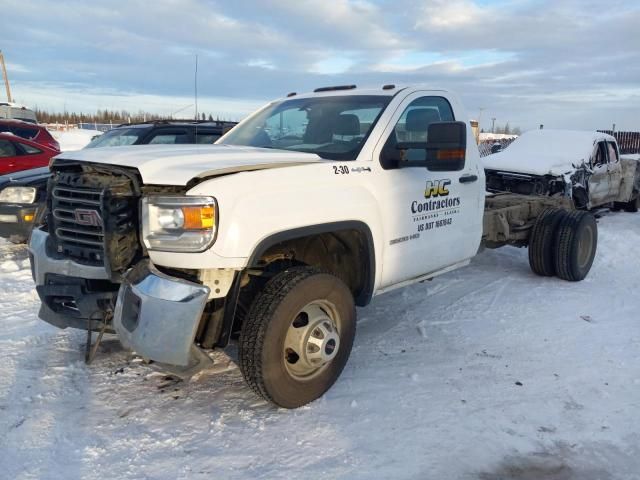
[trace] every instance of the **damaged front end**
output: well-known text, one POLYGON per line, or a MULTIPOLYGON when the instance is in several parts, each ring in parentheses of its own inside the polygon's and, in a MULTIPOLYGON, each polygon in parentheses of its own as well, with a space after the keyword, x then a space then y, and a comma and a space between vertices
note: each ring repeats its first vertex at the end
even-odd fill
MULTIPOLYGON (((233 270, 185 270, 164 268, 153 264, 140 238, 140 205, 143 194, 151 193, 141 183, 138 173, 133 169, 56 160, 52 169, 53 174, 48 187, 48 212, 45 223, 33 231, 29 246, 33 277, 42 304, 39 314, 41 319, 60 328, 76 328, 88 331, 87 353, 91 342, 91 332, 109 333, 116 333, 125 347, 179 375, 187 376, 205 362, 210 364, 211 360, 202 350, 226 346, 232 333, 241 273, 233 270)), ((176 193, 176 187, 154 187, 153 193, 176 193)))
POLYGON ((143 260, 125 275, 119 291, 113 321, 113 326, 123 346, 138 353, 141 357, 184 368, 192 364, 198 355, 194 342, 199 325, 209 297, 210 290, 207 286, 163 274, 148 260, 143 260))
POLYGON ((525 195, 551 196, 556 195, 571 196, 571 188, 567 188, 568 184, 564 177, 551 175, 537 175, 486 169, 486 187, 488 192, 495 193, 514 193, 525 195))
POLYGON ((592 171, 588 165, 582 164, 564 175, 536 175, 486 169, 486 188, 489 193, 515 193, 523 195, 550 196, 561 196, 573 199, 575 208, 580 209, 588 208, 589 203, 588 184, 592 171))

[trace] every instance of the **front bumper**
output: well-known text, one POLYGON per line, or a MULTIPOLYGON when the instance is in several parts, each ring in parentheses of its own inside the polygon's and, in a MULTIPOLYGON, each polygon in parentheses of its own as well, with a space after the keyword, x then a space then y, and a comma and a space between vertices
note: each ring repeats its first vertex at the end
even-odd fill
POLYGON ((82 329, 89 329, 89 319, 93 320, 94 329, 99 329, 99 322, 105 318, 106 313, 113 310, 119 285, 110 282, 108 272, 102 267, 84 265, 65 258, 57 258, 48 251, 47 245, 49 237, 48 233, 36 228, 32 231, 29 243, 29 249, 32 273, 41 302, 39 317, 46 322, 63 329, 68 327, 82 329))
POLYGON ((144 357, 161 363, 183 367, 189 366, 198 354, 193 341, 211 290, 206 286, 166 275, 157 270, 149 260, 143 260, 126 274, 119 290, 113 321, 113 325, 123 345, 144 357))
POLYGON ((36 212, 38 208, 38 204, 0 204, 0 237, 7 238, 14 238, 26 240, 29 236, 33 227, 36 216, 36 212))
POLYGON ((113 320, 108 331, 117 333, 123 346, 136 352, 143 357, 169 366, 190 367, 206 360, 194 343, 197 330, 210 294, 210 288, 200 284, 169 276, 157 270, 149 260, 143 260, 126 273, 121 284, 112 283, 104 267, 83 265, 67 258, 55 258, 55 252, 47 252, 48 233, 36 228, 32 234, 29 246, 33 274, 37 290, 42 302, 39 314, 40 318, 58 327, 88 329, 90 319, 94 320, 92 325, 94 330, 100 328, 97 321, 108 317, 113 311, 113 320))

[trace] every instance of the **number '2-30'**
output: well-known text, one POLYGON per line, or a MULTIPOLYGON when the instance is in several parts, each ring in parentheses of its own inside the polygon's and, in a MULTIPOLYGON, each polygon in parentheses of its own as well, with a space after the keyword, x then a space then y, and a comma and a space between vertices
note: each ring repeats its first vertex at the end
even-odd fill
POLYGON ((333 166, 334 172, 334 174, 338 175, 343 174, 349 174, 349 167, 345 165, 341 165, 339 166, 333 166))

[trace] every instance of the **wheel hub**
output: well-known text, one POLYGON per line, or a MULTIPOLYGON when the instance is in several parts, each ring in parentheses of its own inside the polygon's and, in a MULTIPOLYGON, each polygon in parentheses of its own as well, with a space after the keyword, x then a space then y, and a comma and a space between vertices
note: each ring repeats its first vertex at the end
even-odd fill
POLYGON ((339 350, 340 344, 340 339, 336 325, 337 314, 334 307, 326 302, 317 301, 306 305, 294 318, 287 332, 284 344, 284 359, 287 370, 294 376, 307 378, 316 374, 335 358, 339 350))

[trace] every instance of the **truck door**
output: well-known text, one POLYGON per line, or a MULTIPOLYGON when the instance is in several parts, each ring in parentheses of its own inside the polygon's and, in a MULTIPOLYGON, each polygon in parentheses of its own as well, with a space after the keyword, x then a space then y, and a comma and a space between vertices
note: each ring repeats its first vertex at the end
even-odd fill
POLYGON ((619 197, 621 188, 622 176, 622 166, 619 157, 616 142, 606 142, 608 154, 609 191, 609 201, 614 201, 619 197))
MULTIPOLYGON (((380 189, 376 194, 380 199, 384 232, 384 246, 382 280, 382 288, 434 272, 468 259, 476 254, 480 242, 484 189, 483 178, 478 171, 477 156, 473 156, 454 170, 433 172, 426 168, 426 151, 421 145, 426 146, 428 124, 436 122, 455 120, 452 107, 446 98, 434 96, 422 96, 419 92, 410 95, 398 109, 384 133, 383 138, 376 150, 382 168, 380 189), (402 145, 411 145, 419 148, 397 149, 402 145)), ((468 130, 468 142, 473 142, 473 137, 468 130)))
POLYGON ((607 157, 607 149, 606 142, 602 141, 597 143, 592 156, 591 167, 593 172, 589 178, 588 182, 589 190, 589 207, 592 208, 608 202, 609 196, 609 175, 607 157))

